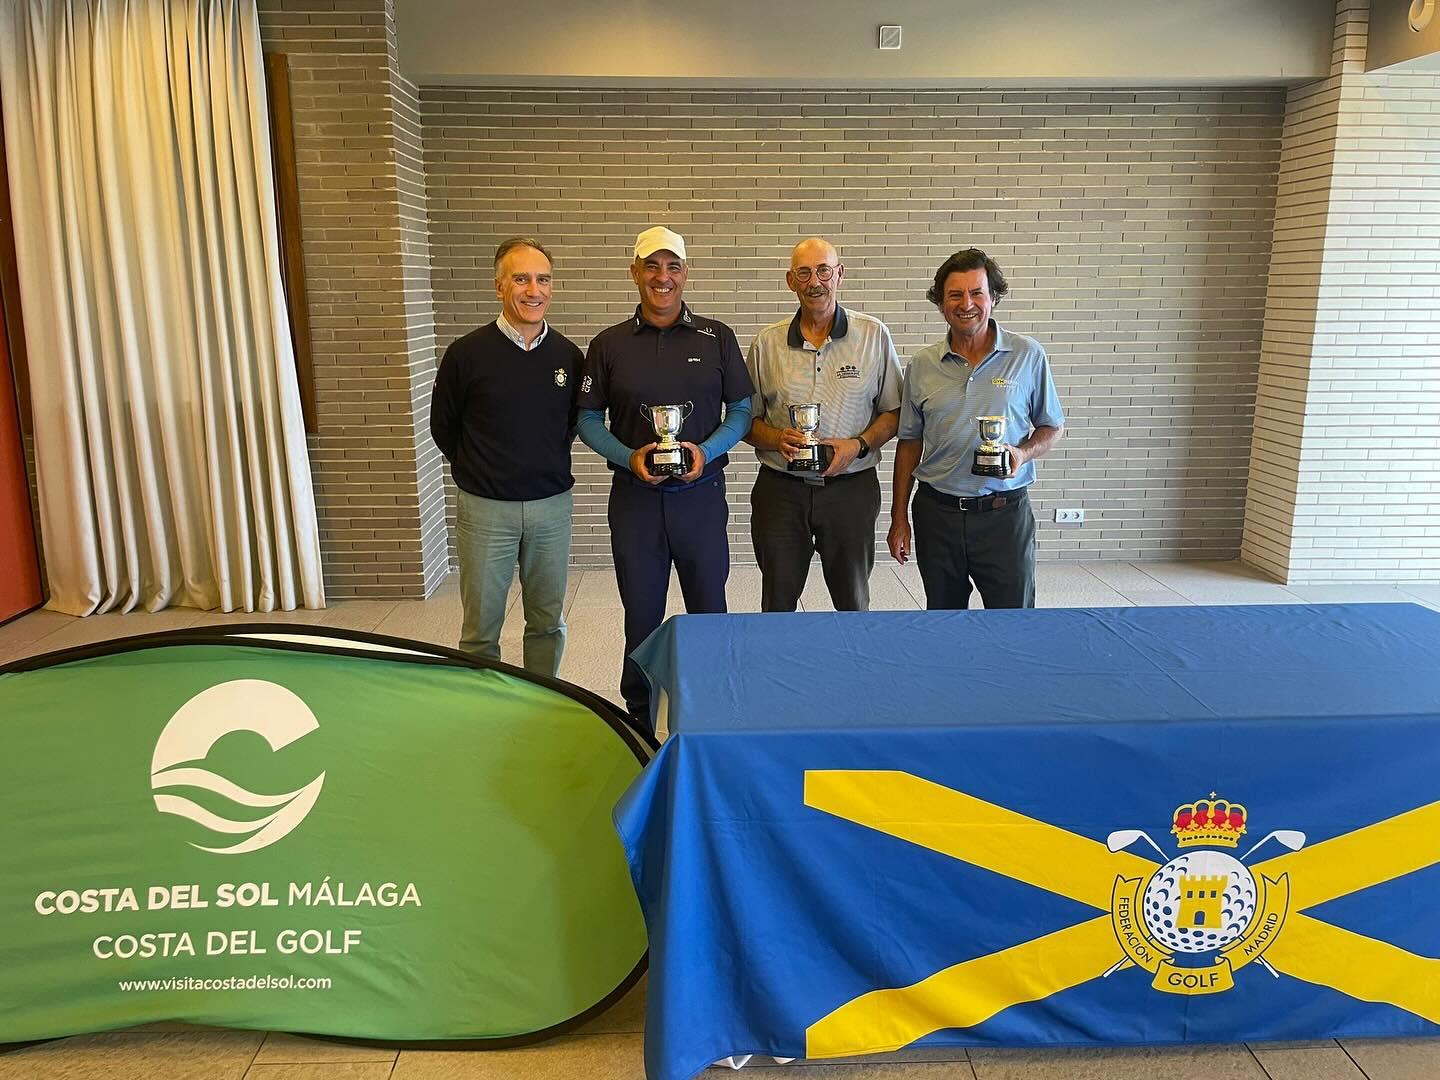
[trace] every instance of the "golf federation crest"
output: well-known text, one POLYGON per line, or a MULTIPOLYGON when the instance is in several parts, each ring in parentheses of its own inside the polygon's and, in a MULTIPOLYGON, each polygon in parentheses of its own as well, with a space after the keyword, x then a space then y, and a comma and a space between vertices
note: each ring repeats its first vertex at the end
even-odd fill
POLYGON ((555 386, 563 388, 567 383, 568 379, 564 367, 554 369, 554 376, 555 386))
POLYGON ((1236 849, 1249 827, 1246 807, 1218 798, 1212 791, 1209 797, 1176 808, 1171 829, 1181 854, 1171 858, 1142 830, 1112 831, 1106 845, 1114 853, 1143 840, 1166 861, 1147 878, 1116 877, 1111 898, 1111 923, 1124 957, 1103 974, 1107 977, 1132 965, 1153 973, 1152 987, 1163 992, 1194 995, 1220 992, 1233 988, 1233 971, 1257 960, 1273 975, 1278 974, 1262 956, 1282 930, 1289 906, 1290 886, 1287 873, 1274 878, 1254 874, 1243 860, 1271 839, 1294 851, 1304 846, 1305 834, 1285 829, 1268 834, 1237 859, 1225 849, 1236 849))
MULTIPOLYGON (((1017 1005, 1039 1001, 1105 977, 1150 994, 1150 985, 1180 995, 1218 993, 1241 981, 1268 980, 1256 970, 1234 977, 1234 970, 1255 961, 1273 975, 1346 994, 1360 1002, 1383 1002, 1440 1025, 1440 960, 1366 933, 1364 913, 1348 928, 1328 923, 1314 911, 1331 900, 1364 892, 1440 863, 1440 798, 1311 843, 1300 831, 1272 831, 1234 857, 1251 824, 1246 807, 1212 795, 1177 808, 1171 827, 1180 853, 1164 851, 1141 829, 1115 830, 1103 841, 986 799, 900 770, 805 770, 803 804, 819 812, 1088 907, 1087 915, 985 955, 936 956, 929 965, 910 962, 924 940, 903 943, 910 981, 889 975, 818 1017, 806 1027, 805 1057, 836 1057, 898 1047, 947 1028, 972 1028, 1017 1005), (1285 850, 1251 861, 1262 845, 1285 850)), ((1420 906, 1431 898, 1419 885, 1407 901, 1420 906)), ((923 903, 924 890, 907 883, 909 902, 923 903)), ((1376 894, 1368 910, 1375 913, 1386 900, 1376 894)), ((1184 1016, 1186 998, 1170 999, 1184 1016)))

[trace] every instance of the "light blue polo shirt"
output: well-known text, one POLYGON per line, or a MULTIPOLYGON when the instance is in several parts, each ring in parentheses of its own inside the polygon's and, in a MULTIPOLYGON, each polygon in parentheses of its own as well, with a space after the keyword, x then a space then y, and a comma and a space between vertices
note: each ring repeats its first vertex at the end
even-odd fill
POLYGON ((976 417, 1005 415, 1007 420, 1004 442, 1016 446, 1037 426, 1064 426, 1064 415, 1044 348, 1032 338, 1007 331, 992 320, 996 335, 994 349, 975 369, 950 349, 948 337, 915 353, 904 375, 898 438, 922 440, 922 455, 913 477, 947 494, 968 497, 1026 487, 1035 480, 1035 463, 1029 460, 1009 479, 973 475, 971 471, 980 438, 976 417))

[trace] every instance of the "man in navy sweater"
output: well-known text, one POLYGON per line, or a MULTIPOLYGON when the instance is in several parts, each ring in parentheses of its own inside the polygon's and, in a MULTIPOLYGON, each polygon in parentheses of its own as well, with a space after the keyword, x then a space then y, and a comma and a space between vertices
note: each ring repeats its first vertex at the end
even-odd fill
POLYGON ((552 297, 553 261, 538 240, 515 237, 502 242, 495 253, 496 294, 503 308, 499 318, 453 342, 442 357, 432 395, 430 425, 433 440, 451 465, 458 496, 456 540, 459 553, 463 615, 460 650, 482 657, 500 659, 499 643, 510 583, 518 561, 524 616, 523 663, 526 670, 551 677, 558 672, 567 635, 563 612, 571 534, 573 478, 571 456, 582 355, 578 347, 548 325, 545 318, 552 297))

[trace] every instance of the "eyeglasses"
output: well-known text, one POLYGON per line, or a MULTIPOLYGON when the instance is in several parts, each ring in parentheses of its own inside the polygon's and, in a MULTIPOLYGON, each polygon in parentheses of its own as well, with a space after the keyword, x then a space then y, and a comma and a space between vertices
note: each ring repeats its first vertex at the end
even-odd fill
POLYGON ((793 268, 790 272, 796 280, 804 284, 809 282, 813 276, 822 282, 830 281, 839 267, 833 267, 823 264, 813 269, 808 267, 793 268))

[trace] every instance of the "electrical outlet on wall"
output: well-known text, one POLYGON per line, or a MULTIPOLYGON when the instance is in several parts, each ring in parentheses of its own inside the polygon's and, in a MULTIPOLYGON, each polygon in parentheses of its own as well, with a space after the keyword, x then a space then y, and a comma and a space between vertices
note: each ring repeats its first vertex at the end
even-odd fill
POLYGON ((1062 524, 1082 524, 1085 519, 1085 510, 1078 508, 1057 508, 1054 512, 1054 522, 1062 524))

